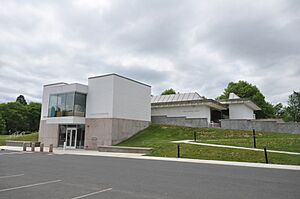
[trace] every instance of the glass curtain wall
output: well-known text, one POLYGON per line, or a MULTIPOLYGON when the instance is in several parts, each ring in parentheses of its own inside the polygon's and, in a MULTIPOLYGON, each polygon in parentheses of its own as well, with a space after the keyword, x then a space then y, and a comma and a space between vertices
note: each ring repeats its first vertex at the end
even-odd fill
POLYGON ((74 110, 74 116, 78 116, 83 117, 85 116, 86 108, 86 95, 84 94, 79 93, 75 93, 75 97, 74 110))
POLYGON ((73 116, 85 117, 86 105, 86 94, 79 93, 75 92, 70 92, 72 93, 68 93, 54 94, 50 95, 48 111, 48 117, 54 117, 73 116))
POLYGON ((57 109, 57 97, 59 96, 55 95, 51 95, 49 100, 49 104, 48 115, 50 117, 56 117, 57 109))
POLYGON ((74 115, 73 112, 74 97, 75 93, 66 93, 66 103, 65 110, 63 116, 72 116, 74 115))
POLYGON ((85 125, 83 124, 79 124, 75 125, 59 125, 59 134, 58 145, 59 147, 63 147, 63 145, 66 140, 66 132, 67 128, 76 128, 77 130, 76 144, 76 148, 82 148, 83 150, 84 146, 85 130, 85 125))

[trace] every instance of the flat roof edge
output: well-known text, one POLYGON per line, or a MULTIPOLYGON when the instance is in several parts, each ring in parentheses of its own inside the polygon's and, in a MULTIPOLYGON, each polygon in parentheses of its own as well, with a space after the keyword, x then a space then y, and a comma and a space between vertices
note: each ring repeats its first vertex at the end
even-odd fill
POLYGON ((130 81, 132 81, 139 84, 149 87, 151 87, 150 85, 146 84, 130 78, 124 76, 114 73, 109 73, 111 74, 107 74, 98 76, 89 77, 88 79, 93 79, 109 76, 117 76, 121 78, 126 79, 130 81))
POLYGON ((250 99, 246 98, 240 98, 238 99, 232 99, 222 100, 218 100, 220 103, 225 105, 226 103, 226 105, 235 104, 244 104, 255 111, 258 111, 262 109, 252 101, 250 99))
POLYGON ((211 107, 216 108, 216 105, 217 106, 219 110, 226 110, 226 106, 220 103, 219 102, 212 99, 204 99, 200 100, 191 100, 183 101, 165 102, 161 102, 151 103, 151 106, 154 107, 164 106, 173 105, 178 105, 176 106, 185 105, 205 105, 211 107))
POLYGON ((60 86, 73 85, 77 85, 86 86, 88 85, 77 83, 71 83, 69 84, 64 82, 60 82, 58 83, 48 84, 44 85, 44 87, 53 86, 60 86))
POLYGON ((62 82, 56 82, 58 83, 54 83, 42 85, 45 87, 52 86, 65 85, 70 85, 68 83, 62 82))

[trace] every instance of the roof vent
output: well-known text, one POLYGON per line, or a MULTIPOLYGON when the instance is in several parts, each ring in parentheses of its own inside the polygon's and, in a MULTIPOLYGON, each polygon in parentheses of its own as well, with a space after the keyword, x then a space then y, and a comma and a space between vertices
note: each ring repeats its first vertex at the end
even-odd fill
POLYGON ((229 99, 238 99, 241 98, 234 93, 230 93, 229 95, 229 99))

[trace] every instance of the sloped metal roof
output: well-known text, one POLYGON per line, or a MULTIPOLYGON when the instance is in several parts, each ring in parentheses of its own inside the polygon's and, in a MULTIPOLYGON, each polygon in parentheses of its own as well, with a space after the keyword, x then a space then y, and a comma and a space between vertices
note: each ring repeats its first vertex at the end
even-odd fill
POLYGON ((204 98, 200 96, 197 92, 192 92, 194 93, 182 93, 167 95, 152 96, 151 101, 152 105, 154 103, 173 102, 180 102, 187 101, 200 100, 204 99, 204 98))
POLYGON ((255 103, 250 100, 246 98, 236 98, 238 99, 233 99, 221 100, 217 100, 222 104, 226 105, 233 104, 244 104, 250 108, 256 111, 259 110, 261 110, 261 108, 255 104, 255 103))

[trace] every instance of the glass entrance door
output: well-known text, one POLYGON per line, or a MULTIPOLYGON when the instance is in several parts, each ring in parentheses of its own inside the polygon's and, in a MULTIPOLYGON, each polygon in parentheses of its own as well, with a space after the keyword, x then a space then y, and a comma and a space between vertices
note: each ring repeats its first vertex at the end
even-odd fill
POLYGON ((69 148, 76 148, 77 136, 77 128, 67 128, 66 131, 66 147, 69 148))

